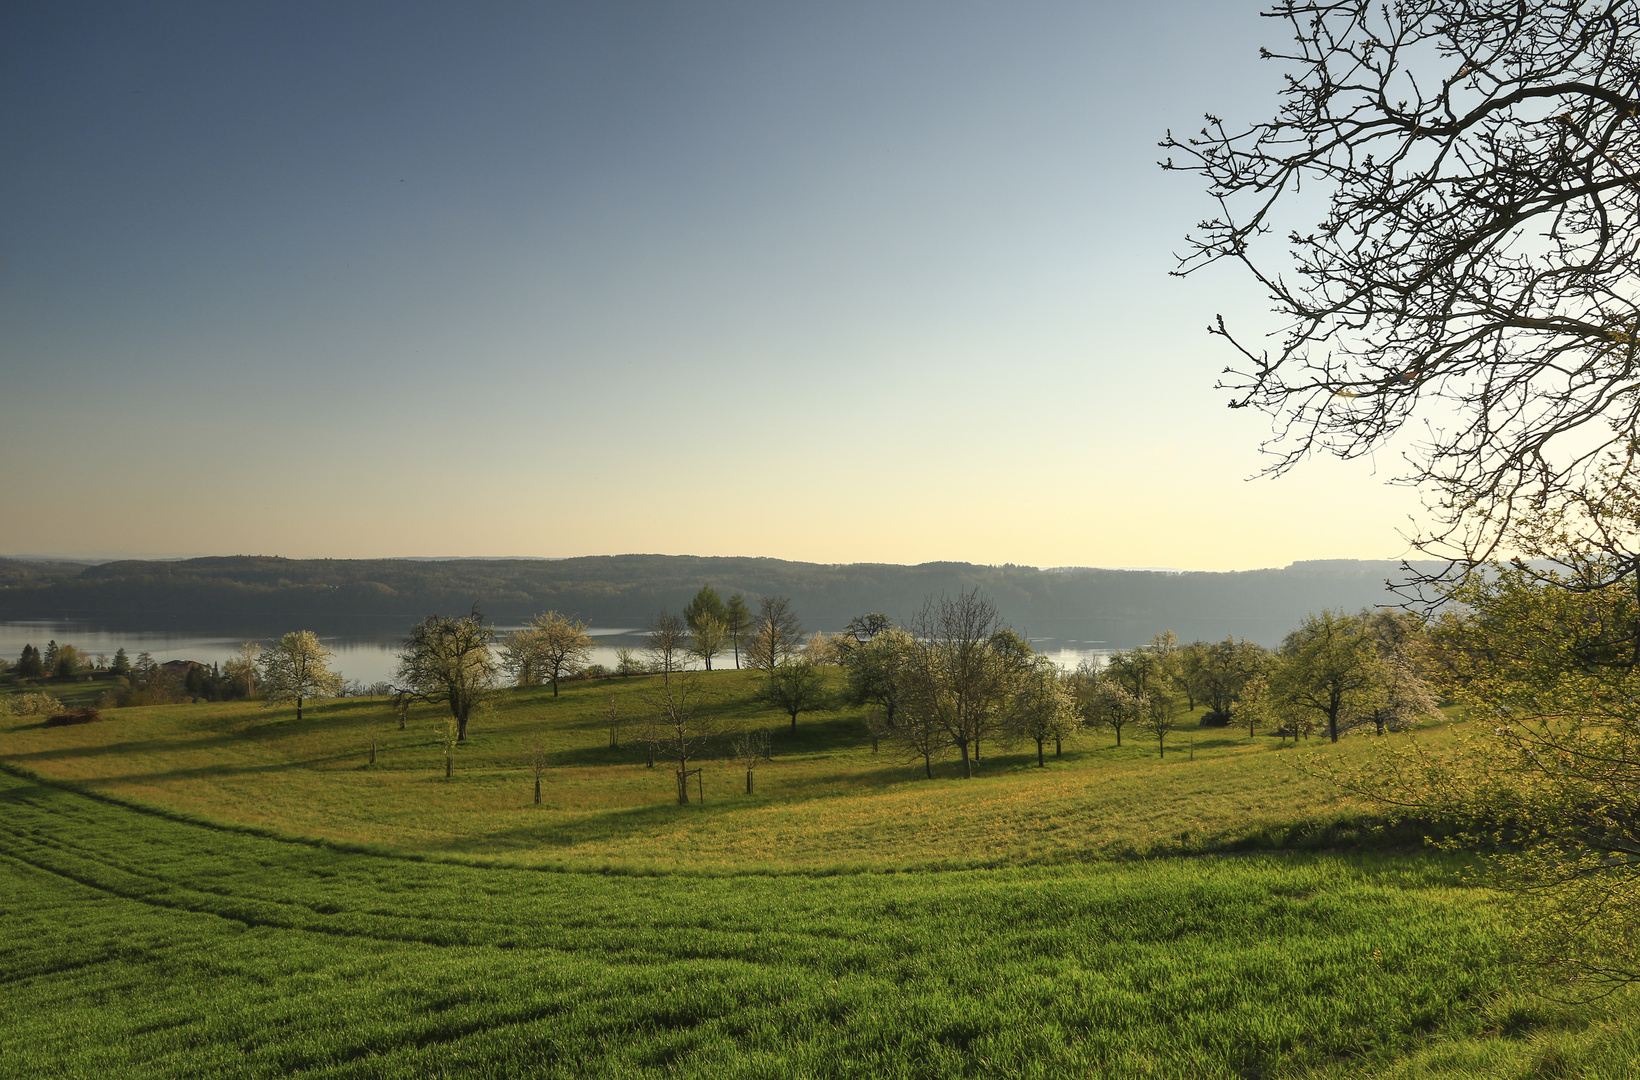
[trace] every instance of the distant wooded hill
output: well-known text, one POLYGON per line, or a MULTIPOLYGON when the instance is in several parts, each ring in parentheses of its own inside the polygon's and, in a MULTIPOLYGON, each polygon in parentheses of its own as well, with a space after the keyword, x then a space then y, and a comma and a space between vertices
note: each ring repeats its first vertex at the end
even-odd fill
POLYGON ((919 608, 927 596, 979 587, 1015 628, 1033 635, 1129 648, 1168 628, 1187 641, 1235 634, 1272 646, 1308 612, 1340 607, 1351 610, 1393 602, 1384 582, 1402 575, 1399 562, 1338 560, 1295 563, 1287 568, 1225 573, 1058 569, 954 563, 825 565, 763 558, 627 555, 548 560, 303 560, 239 556, 167 561, 121 561, 97 565, 0 559, 0 619, 87 618, 118 626, 233 630, 253 624, 338 632, 359 621, 413 620, 430 612, 465 613, 475 602, 494 620, 513 621, 550 609, 575 614, 596 626, 639 627, 662 608, 677 612, 704 583, 726 596, 741 591, 754 608, 761 595, 788 595, 807 629, 837 630, 856 614, 883 610, 900 621, 919 608))

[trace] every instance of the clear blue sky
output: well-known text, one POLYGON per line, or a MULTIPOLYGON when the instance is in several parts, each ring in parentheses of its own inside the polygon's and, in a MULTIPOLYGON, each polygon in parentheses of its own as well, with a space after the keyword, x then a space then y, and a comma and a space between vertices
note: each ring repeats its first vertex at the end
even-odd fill
POLYGON ((1280 71, 1256 55, 1279 29, 1249 3, 1064 3, 7 5, 0 22, 0 553, 119 555, 255 552, 299 556, 676 552, 857 560, 1252 568, 1302 558, 1399 556, 1412 494, 1383 484, 1395 462, 1315 463, 1282 481, 1250 483, 1265 422, 1227 409, 1212 382, 1230 357, 1203 329, 1218 310, 1250 329, 1269 322, 1261 296, 1228 270, 1180 282, 1167 275, 1184 232, 1210 209, 1195 180, 1155 168, 1164 129, 1197 127, 1205 110, 1244 120, 1271 114, 1280 71))

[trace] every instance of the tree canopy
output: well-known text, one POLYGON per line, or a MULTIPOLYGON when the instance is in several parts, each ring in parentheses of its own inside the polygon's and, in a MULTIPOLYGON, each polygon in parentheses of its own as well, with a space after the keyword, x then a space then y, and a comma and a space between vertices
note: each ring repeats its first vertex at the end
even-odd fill
POLYGON ((1190 239, 1180 273, 1223 261, 1237 264, 1269 294, 1285 334, 1273 352, 1254 347, 1221 316, 1210 330, 1234 343, 1240 358, 1223 379, 1235 406, 1266 410, 1275 421, 1273 473, 1319 450, 1353 458, 1379 448, 1413 418, 1423 418, 1406 478, 1426 486, 1435 524, 1420 542, 1428 550, 1469 562, 1489 557, 1506 544, 1544 547, 1543 531, 1633 560, 1633 529, 1618 537, 1609 526, 1614 490, 1632 504, 1640 402, 1640 120, 1640 5, 1634 0, 1527 5, 1513 0, 1427 0, 1389 5, 1373 0, 1284 0, 1264 13, 1284 25, 1283 46, 1263 53, 1287 71, 1275 118, 1243 126, 1210 114, 1197 135, 1165 138, 1166 166, 1201 176, 1218 208, 1190 239))
POLYGON ((447 617, 437 614, 428 615, 417 624, 403 641, 396 678, 400 692, 422 700, 447 704, 456 727, 456 741, 466 741, 470 716, 490 699, 496 688, 497 663, 490 650, 496 635, 476 607, 465 617, 447 617))
POLYGON ((531 621, 529 625, 509 635, 503 647, 502 666, 522 685, 533 685, 544 680, 551 684, 554 697, 558 696, 560 679, 572 676, 584 666, 590 658, 594 643, 587 633, 587 623, 550 611, 531 621))
POLYGON ((305 699, 331 697, 339 693, 342 686, 341 676, 330 671, 328 666, 333 656, 312 631, 288 632, 270 647, 260 652, 257 662, 266 705, 295 703, 296 719, 301 720, 305 699))

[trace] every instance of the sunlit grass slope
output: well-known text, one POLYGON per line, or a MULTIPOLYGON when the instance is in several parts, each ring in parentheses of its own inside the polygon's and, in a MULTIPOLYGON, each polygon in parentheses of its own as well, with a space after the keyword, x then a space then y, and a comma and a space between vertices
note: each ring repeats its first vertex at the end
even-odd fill
POLYGON ((1435 861, 1392 857, 1185 860, 972 872, 798 876, 619 876, 463 866, 376 856, 174 821, 6 774, 0 777, 4 931, 0 1070, 15 1076, 244 1076, 613 1075, 648 1071, 692 1076, 1271 1075, 1287 1066, 1384 1059, 1445 1028, 1467 1029, 1500 980, 1499 926, 1435 861))
POLYGON ((1572 1008, 1530 997, 1510 974, 1502 909, 1486 891, 1461 884, 1453 862, 1427 852, 1192 854, 1210 850, 1381 841, 1369 815, 1294 763, 1362 755, 1376 739, 1285 749, 1268 738, 1181 729, 1159 761, 1154 743, 1091 738, 1039 770, 1032 754, 986 750, 979 780, 923 779, 910 764, 873 751, 856 714, 804 716, 796 736, 755 700, 746 675, 713 675, 725 724, 781 731, 752 797, 732 761, 708 758, 705 806, 677 807, 664 762, 650 771, 630 739, 641 683, 574 684, 555 700, 545 691, 517 691, 480 719, 446 782, 428 708, 399 732, 385 701, 328 703, 297 724, 289 712, 241 704, 118 710, 104 723, 54 729, 15 719, 0 734, 0 1076, 596 1076, 1627 1077, 1640 1042, 1640 1017, 1630 996, 1572 1008), (533 807, 525 758, 537 738, 555 755, 543 808, 533 807), (609 694, 629 724, 623 749, 608 747, 609 694))
MULTIPOLYGON (((964 867, 1291 844, 1335 836, 1366 815, 1331 786, 1293 765, 1320 744, 1297 748, 1235 730, 1180 727, 1159 760, 1156 742, 1129 735, 1120 749, 1106 732, 1077 739, 1039 770, 1033 749, 983 747, 979 778, 959 782, 954 762, 937 767, 935 782, 886 747, 874 754, 860 714, 852 709, 803 715, 793 736, 784 717, 758 702, 750 672, 708 675, 723 728, 762 727, 774 733, 774 758, 756 771, 756 795, 744 795, 744 772, 716 750, 704 762, 705 803, 680 810, 667 763, 648 769, 633 728, 643 709, 644 680, 569 684, 556 699, 545 688, 509 692, 493 712, 473 719, 470 741, 457 749, 454 779, 445 782, 435 708, 417 708, 401 733, 386 701, 344 700, 309 709, 299 724, 290 709, 239 703, 116 710, 101 724, 49 729, 17 719, 4 734, 4 758, 43 774, 205 818, 405 850, 581 866, 591 864, 681 870, 964 867), (553 753, 542 807, 534 807, 526 760, 537 738, 553 753), (625 724, 620 750, 608 747, 610 702, 625 724), (367 764, 371 739, 379 746, 376 764, 367 764)), ((1348 757, 1362 752, 1370 740, 1355 740, 1325 752, 1348 757)))

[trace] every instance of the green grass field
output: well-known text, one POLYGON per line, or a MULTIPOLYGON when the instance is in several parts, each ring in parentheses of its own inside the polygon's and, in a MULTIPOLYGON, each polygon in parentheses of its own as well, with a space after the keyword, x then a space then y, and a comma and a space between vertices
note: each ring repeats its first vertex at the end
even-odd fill
MULTIPOLYGON (((9 1076, 1383 1076, 1629 1076, 1640 1053, 1640 1009, 1624 994, 1579 1007, 1543 1000, 1508 962, 1508 928, 1496 898, 1458 877, 1459 861, 1413 848, 1293 763, 1370 752, 1372 739, 1288 748, 1233 732, 1180 730, 1161 761, 1152 742, 1112 749, 1105 735, 1079 741, 1043 770, 1024 752, 986 752, 980 779, 923 781, 909 764, 873 751, 854 713, 804 717, 798 736, 782 735, 750 798, 732 761, 706 760, 706 804, 678 808, 665 765, 646 770, 640 750, 607 747, 609 692, 628 721, 638 715, 638 684, 580 683, 563 692, 519 691, 479 719, 447 782, 428 709, 399 731, 384 701, 341 701, 310 711, 303 722, 245 703, 115 710, 104 723, 64 728, 4 720, 0 780, 0 1075, 9 1076), (533 807, 525 756, 538 736, 555 754, 543 807, 533 807)), ((784 726, 756 703, 745 675, 713 675, 726 726, 784 726)))

